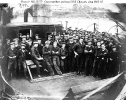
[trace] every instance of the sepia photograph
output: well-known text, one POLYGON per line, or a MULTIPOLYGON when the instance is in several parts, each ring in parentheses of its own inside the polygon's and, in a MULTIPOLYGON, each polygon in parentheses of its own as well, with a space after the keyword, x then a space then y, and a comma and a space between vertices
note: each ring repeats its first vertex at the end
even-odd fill
POLYGON ((6 2, 0 1, 0 100, 126 100, 126 3, 104 3, 104 0, 14 0, 6 2))

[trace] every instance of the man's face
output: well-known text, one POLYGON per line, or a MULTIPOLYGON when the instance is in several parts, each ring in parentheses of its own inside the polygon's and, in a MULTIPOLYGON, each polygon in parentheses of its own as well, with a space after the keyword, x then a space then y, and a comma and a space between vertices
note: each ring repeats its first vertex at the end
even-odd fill
POLYGON ((27 34, 27 38, 31 37, 29 36, 31 35, 27 34))
POLYGON ((7 44, 10 44, 10 40, 7 40, 7 44))
POLYGON ((66 45, 64 44, 62 44, 62 48, 65 48, 66 45))
POLYGON ((116 51, 116 48, 111 49, 114 51, 116 51))
POLYGON ((73 43, 73 39, 70 39, 70 43, 73 43))
POLYGON ((90 42, 88 42, 88 45, 91 46, 93 44, 90 42))
POLYGON ((46 47, 49 47, 49 44, 45 44, 46 47))
POLYGON ((100 46, 103 48, 101 49, 105 49, 105 45, 100 46))
POLYGON ((39 35, 35 36, 36 39, 40 38, 37 36, 39 35))
POLYGON ((22 38, 22 42, 25 43, 26 42, 26 38, 22 38))
POLYGON ((54 42, 53 45, 55 47, 57 47, 57 42, 54 42))
POLYGON ((83 39, 80 39, 79 42, 82 43, 83 41, 83 39))
POLYGON ((25 50, 25 46, 21 46, 21 49, 24 50, 25 50))
POLYGON ((51 37, 48 37, 48 40, 51 40, 51 37))
POLYGON ((38 40, 38 43, 41 44, 41 40, 38 40))
POLYGON ((38 47, 38 44, 34 44, 34 47, 38 47))
POLYGON ((14 49, 15 47, 14 43, 13 45, 12 43, 11 48, 14 49))

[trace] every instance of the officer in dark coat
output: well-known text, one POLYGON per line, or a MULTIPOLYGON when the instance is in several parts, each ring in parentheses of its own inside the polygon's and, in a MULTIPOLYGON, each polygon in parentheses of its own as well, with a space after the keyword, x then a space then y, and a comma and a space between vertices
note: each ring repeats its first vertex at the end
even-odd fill
POLYGON ((8 80, 12 80, 11 79, 16 77, 16 73, 17 63, 17 59, 16 61, 17 54, 15 48, 14 44, 15 46, 14 42, 11 42, 10 45, 10 49, 9 47, 6 53, 6 55, 7 55, 9 59, 8 64, 8 71, 7 76, 8 80))
POLYGON ((118 53, 119 54, 116 48, 117 47, 113 45, 112 48, 112 50, 109 54, 109 59, 108 57, 109 66, 108 64, 109 68, 108 70, 107 68, 108 72, 107 74, 110 76, 108 77, 113 77, 117 75, 119 71, 119 60, 118 55, 119 57, 118 53))
POLYGON ((83 66, 84 68, 84 62, 83 64, 84 60, 84 51, 85 45, 83 41, 83 38, 80 38, 78 43, 75 44, 73 48, 74 49, 74 53, 76 58, 77 63, 76 61, 77 65, 77 74, 81 74, 82 70, 83 68, 84 70, 83 66))
POLYGON ((67 53, 68 55, 66 59, 67 59, 67 72, 73 72, 75 70, 74 65, 75 61, 74 63, 74 53, 73 49, 74 45, 73 38, 70 38, 68 44, 67 42, 66 47, 67 53))
POLYGON ((85 75, 91 75, 93 64, 93 58, 94 54, 93 56, 94 52, 94 49, 92 45, 92 43, 93 42, 89 41, 85 48, 84 52, 85 54, 85 58, 86 56, 85 61, 85 75))
POLYGON ((43 56, 45 61, 47 65, 47 69, 50 73, 51 76, 55 75, 54 74, 54 72, 52 68, 53 65, 51 57, 51 51, 52 53, 51 49, 52 50, 50 46, 50 41, 46 41, 45 44, 45 46, 43 48, 43 56))
POLYGON ((38 42, 36 40, 33 44, 32 48, 31 49, 31 56, 32 60, 37 67, 37 71, 38 77, 41 77, 40 73, 41 75, 40 70, 39 61, 40 63, 43 59, 40 55, 38 51, 38 42))

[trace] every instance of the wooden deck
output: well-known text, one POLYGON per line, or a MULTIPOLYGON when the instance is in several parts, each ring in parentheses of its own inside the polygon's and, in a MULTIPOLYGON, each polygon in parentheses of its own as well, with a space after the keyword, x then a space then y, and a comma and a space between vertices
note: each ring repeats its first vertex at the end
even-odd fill
POLYGON ((53 100, 62 100, 68 92, 68 91, 70 88, 71 87, 84 84, 90 82, 92 82, 97 80, 99 80, 92 77, 86 77, 77 75, 72 73, 73 74, 65 74, 61 76, 57 75, 52 77, 53 76, 45 77, 40 78, 42 79, 36 79, 40 81, 35 82, 32 82, 32 83, 25 79, 17 79, 13 80, 10 82, 9 82, 12 86, 13 88, 17 90, 21 93, 25 95, 27 95, 31 97, 32 97, 36 98, 33 100, 52 100, 53 97, 53 100))

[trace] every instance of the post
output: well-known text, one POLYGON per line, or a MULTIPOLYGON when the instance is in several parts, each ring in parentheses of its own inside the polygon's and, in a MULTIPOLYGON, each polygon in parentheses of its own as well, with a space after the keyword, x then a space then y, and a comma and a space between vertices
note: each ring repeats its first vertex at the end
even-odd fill
POLYGON ((68 21, 64 21, 66 22, 66 31, 67 29, 68 21))
POLYGON ((96 24, 95 22, 94 25, 94 33, 96 30, 96 26, 95 28, 96 24))

